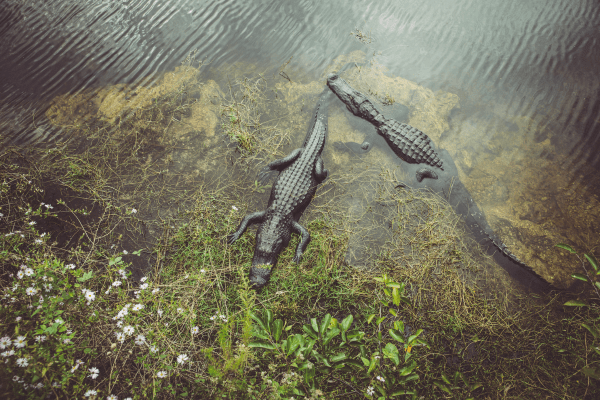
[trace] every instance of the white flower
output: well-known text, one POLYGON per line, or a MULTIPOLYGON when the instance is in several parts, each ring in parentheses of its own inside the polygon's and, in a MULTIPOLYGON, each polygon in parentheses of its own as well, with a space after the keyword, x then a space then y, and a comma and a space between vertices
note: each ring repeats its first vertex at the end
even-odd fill
POLYGON ((378 376, 375 378, 382 382, 385 382, 385 379, 383 377, 379 376, 378 376))
POLYGON ((161 316, 162 318, 163 312, 163 310, 162 309, 158 309, 157 312, 160 318, 161 316))
POLYGON ((61 319, 59 318, 54 321, 54 322, 58 324, 62 324, 65 322, 61 319))
POLYGON ((123 250, 123 254, 126 255, 128 254, 128 251, 127 250, 123 250))
POLYGON ((134 332, 134 327, 128 325, 123 328, 123 332, 128 335, 132 335, 134 332))
POLYGON ((72 343, 70 338, 67 338, 63 340, 64 345, 65 344, 69 344, 72 343))
POLYGON ((90 302, 94 300, 95 299, 95 295, 94 292, 90 291, 88 291, 85 293, 85 297, 88 302, 90 302))
POLYGON ((37 289, 33 287, 30 287, 26 289, 26 294, 30 296, 32 296, 36 294, 37 293, 37 289))
POLYGON ((136 338, 135 343, 138 345, 143 345, 145 342, 145 336, 143 335, 138 335, 136 338))
POLYGON ((201 273, 205 273, 206 271, 203 269, 200 270, 201 273))
POLYGON ((148 283, 142 283, 144 284, 140 285, 140 289, 143 290, 147 289, 148 287, 148 283))
POLYGON ((157 377, 161 378, 161 379, 166 377, 167 376, 167 372, 165 371, 160 371, 157 373, 157 377))
POLYGON ((109 395, 107 398, 107 400, 118 400, 118 397, 115 395, 109 395))
POLYGON ((134 207, 133 209, 132 207, 131 214, 133 214, 137 213, 137 211, 134 207))
POLYGON ((113 286, 117 287, 121 285, 122 283, 121 281, 117 280, 113 282, 112 285, 113 286))
POLYGON ((36 239, 34 240, 35 244, 41 244, 44 242, 40 239, 36 239))
POLYGON ((0 349, 4 349, 12 344, 10 337, 6 336, 1 338, 0 339, 0 349))
POLYGON ((122 320, 119 320, 116 325, 120 328, 122 326, 123 322, 122 320))
POLYGON ((14 342, 14 346, 18 348, 22 348, 26 346, 26 337, 24 336, 18 336, 16 340, 14 342))
POLYGON ((212 321, 214 321, 217 316, 215 315, 213 316, 211 316, 210 319, 212 321))
POLYGON ((184 309, 179 307, 178 309, 177 307, 177 312, 179 313, 183 313, 184 311, 184 309))
POLYGON ((138 311, 143 309, 144 307, 144 305, 142 304, 136 304, 132 309, 132 311, 138 311))
POLYGON ((150 347, 150 351, 153 353, 159 352, 157 351, 159 350, 157 346, 153 345, 150 347))
MULTIPOLYGON (((16 318, 17 323, 18 322, 23 318, 19 316, 17 317, 16 318)), ((31 308, 33 307, 28 307, 31 308)))
POLYGON ((44 284, 44 288, 46 292, 49 292, 52 288, 53 287, 52 284, 44 284))
POLYGON ((16 360, 16 364, 20 367, 26 367, 28 366, 28 362, 27 358, 19 358, 16 360))
POLYGON ((71 269, 71 270, 76 268, 76 265, 74 264, 70 264, 66 265, 66 268, 71 269))
POLYGON ((44 204, 44 206, 48 209, 53 209, 53 206, 49 204, 44 204))
POLYGON ((33 269, 29 268, 28 268, 24 270, 25 275, 30 276, 32 276, 34 273, 33 269))
POLYGON ((189 358, 186 354, 185 354, 181 354, 177 357, 177 361, 179 364, 183 364, 190 359, 189 358))
POLYGON ((89 390, 83 395, 86 397, 94 396, 97 395, 97 391, 95 390, 89 390))
POLYGON ((192 334, 195 335, 199 333, 199 327, 197 326, 193 327, 191 329, 192 334))
POLYGON ((61 384, 60 383, 55 381, 55 382, 52 383, 52 387, 56 388, 60 388, 61 386, 61 384))
POLYGON ((232 209, 236 211, 239 209, 235 206, 232 206, 232 209))
POLYGON ((18 376, 14 376, 13 379, 13 381, 17 382, 17 380, 18 382, 20 378, 18 376))
POLYGON ((122 342, 120 343, 124 342, 125 338, 125 334, 121 332, 115 332, 117 341, 122 342))
POLYGON ((152 294, 155 294, 159 292, 161 290, 158 288, 156 288, 152 290, 152 294))
POLYGON ((39 335, 35 337, 36 342, 40 343, 45 341, 46 340, 46 336, 44 335, 39 335))
POLYGON ((5 351, 1 353, 2 357, 9 357, 15 354, 14 350, 8 350, 10 351, 5 351))
POLYGON ((374 388, 371 386, 369 386, 366 391, 367 395, 369 396, 373 396, 375 392, 374 388))
POLYGON ((142 283, 146 281, 147 279, 147 277, 142 277, 140 280, 142 283))
POLYGON ((30 223, 29 221, 29 225, 34 225, 37 223, 35 221, 31 221, 30 223))
POLYGON ((90 378, 95 379, 98 377, 99 373, 99 372, 98 368, 94 367, 93 367, 89 369, 89 371, 91 374, 89 376, 90 378))
POLYGON ((25 275, 23 271, 18 271, 17 274, 18 279, 22 279, 25 275))

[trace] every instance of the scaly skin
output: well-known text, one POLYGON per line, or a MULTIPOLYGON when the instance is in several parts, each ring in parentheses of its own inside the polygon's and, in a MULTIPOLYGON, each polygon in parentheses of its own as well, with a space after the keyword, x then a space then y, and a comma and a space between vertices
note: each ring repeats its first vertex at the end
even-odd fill
POLYGON ((281 172, 273 185, 267 209, 247 215, 241 222, 236 232, 229 236, 228 243, 234 243, 243 234, 247 227, 253 224, 260 224, 257 232, 255 248, 250 275, 250 280, 254 288, 260 288, 268 283, 272 268, 276 265, 280 252, 288 245, 293 231, 301 236, 301 240, 296 250, 294 261, 299 263, 310 240, 310 233, 297 222, 314 195, 319 183, 326 179, 328 172, 323 166, 321 155, 327 136, 327 106, 329 95, 327 89, 320 98, 315 111, 305 140, 302 147, 295 150, 284 158, 270 163, 258 174, 261 181, 272 171, 281 172))
POLYGON ((407 124, 399 122, 393 119, 386 118, 366 96, 352 88, 348 83, 336 74, 330 74, 328 77, 328 86, 346 105, 348 109, 355 115, 365 119, 375 125, 379 134, 384 137, 390 146, 397 155, 409 163, 425 163, 431 166, 439 168, 443 170, 443 163, 434 149, 433 143, 427 135, 418 129, 407 124))

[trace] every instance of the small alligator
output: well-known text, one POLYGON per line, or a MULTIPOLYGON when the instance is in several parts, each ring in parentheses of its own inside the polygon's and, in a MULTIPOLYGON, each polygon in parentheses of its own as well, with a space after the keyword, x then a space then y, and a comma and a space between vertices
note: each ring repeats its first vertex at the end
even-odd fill
POLYGON ((327 136, 327 109, 330 93, 326 88, 318 102, 302 147, 293 151, 286 157, 269 163, 259 174, 259 180, 263 180, 272 171, 281 172, 273 185, 267 209, 246 215, 242 220, 236 232, 228 237, 228 243, 232 244, 239 239, 248 227, 253 224, 260 224, 256 236, 256 242, 250 275, 250 281, 255 289, 260 288, 268 283, 271 273, 271 269, 276 265, 280 252, 288 245, 293 232, 301 235, 301 240, 297 247, 294 262, 299 263, 310 240, 310 235, 307 229, 297 223, 316 191, 318 185, 326 179, 328 172, 323 166, 321 155, 327 136))
POLYGON ((386 118, 368 98, 363 94, 354 89, 344 80, 336 74, 330 74, 327 79, 327 83, 329 87, 346 105, 348 109, 355 115, 365 119, 375 125, 379 134, 384 137, 395 153, 401 158, 410 163, 425 163, 431 166, 439 168, 443 170, 443 163, 434 149, 434 146, 430 138, 424 133, 418 129, 407 124, 399 122, 393 119, 386 118))
MULTIPOLYGON (((443 196, 451 204, 455 211, 463 216, 468 227, 476 241, 481 244, 510 275, 527 288, 538 293, 545 293, 556 288, 547 282, 530 267, 517 258, 498 237, 493 231, 484 214, 479 208, 466 188, 458 178, 458 171, 450 154, 445 150, 434 151, 432 142, 428 136, 407 124, 402 124, 392 119, 387 119, 364 94, 357 91, 336 74, 329 74, 327 84, 353 114, 367 120, 377 127, 378 133, 383 136, 396 154, 410 164, 403 166, 409 177, 408 185, 401 183, 400 187, 427 188, 443 196), (425 163, 431 166, 440 168, 437 173, 428 167, 424 169, 419 163, 425 163), (441 165, 446 165, 445 171, 441 165)), ((364 154, 372 148, 366 142, 361 145, 354 143, 342 144, 356 154, 364 154)))

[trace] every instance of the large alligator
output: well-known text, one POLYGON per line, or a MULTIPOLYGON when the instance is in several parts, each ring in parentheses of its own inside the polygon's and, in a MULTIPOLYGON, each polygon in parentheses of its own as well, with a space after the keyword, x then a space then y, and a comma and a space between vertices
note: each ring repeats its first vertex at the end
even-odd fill
POLYGON ((269 163, 259 174, 259 179, 263 180, 272 170, 281 172, 273 185, 267 209, 246 215, 242 220, 236 232, 228 237, 228 243, 232 244, 243 234, 247 227, 253 224, 260 224, 256 236, 256 242, 250 275, 250 281, 254 288, 259 288, 268 283, 272 268, 276 265, 280 252, 288 245, 292 231, 301 235, 301 240, 297 247, 294 259, 296 263, 300 262, 302 255, 310 241, 310 235, 307 229, 297 222, 310 202, 317 189, 317 185, 327 178, 328 172, 323 166, 321 154, 324 147, 327 135, 327 107, 330 95, 329 90, 325 89, 319 100, 309 126, 308 132, 301 148, 296 149, 284 158, 269 163))
MULTIPOLYGON (((479 208, 466 188, 458 178, 458 171, 452 158, 446 150, 441 149, 435 151, 433 143, 425 134, 409 125, 385 117, 365 95, 357 91, 336 74, 329 74, 328 85, 331 89, 353 114, 369 121, 377 128, 377 132, 384 137, 392 149, 399 157, 408 162, 403 168, 407 173, 410 180, 401 185, 413 188, 428 188, 443 196, 464 219, 473 236, 511 276, 530 290, 541 293, 556 289, 514 255, 492 230, 484 214, 479 208), (423 168, 422 163, 441 168, 436 172, 428 167, 423 168), (442 169, 443 164, 446 168, 442 169)), ((343 145, 356 154, 365 153, 372 147, 365 141, 362 145, 347 143, 343 145)))

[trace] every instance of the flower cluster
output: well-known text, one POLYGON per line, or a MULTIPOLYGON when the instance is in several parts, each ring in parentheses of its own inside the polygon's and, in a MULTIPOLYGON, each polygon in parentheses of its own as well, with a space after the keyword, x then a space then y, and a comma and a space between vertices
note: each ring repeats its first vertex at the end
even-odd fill
POLYGON ((228 320, 226 316, 221 314, 222 315, 217 315, 215 314, 214 316, 210 317, 210 320, 213 321, 217 320, 217 318, 220 318, 225 324, 228 320))

